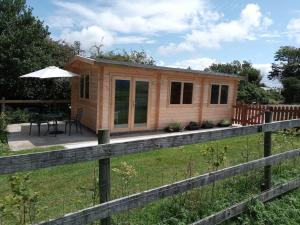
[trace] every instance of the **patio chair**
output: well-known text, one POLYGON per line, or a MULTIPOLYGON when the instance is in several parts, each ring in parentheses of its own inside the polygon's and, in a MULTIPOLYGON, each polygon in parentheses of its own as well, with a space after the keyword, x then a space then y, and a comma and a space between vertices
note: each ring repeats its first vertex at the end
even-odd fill
POLYGON ((49 130, 50 126, 49 121, 48 121, 42 117, 39 113, 32 113, 30 116, 29 120, 30 124, 29 135, 31 135, 32 127, 33 124, 36 124, 38 128, 38 136, 40 136, 40 128, 42 124, 47 124, 47 133, 49 130))
POLYGON ((74 118, 71 118, 68 120, 63 121, 65 122, 65 135, 67 131, 67 126, 69 126, 69 137, 71 133, 72 124, 74 124, 76 127, 76 132, 78 132, 78 128, 79 128, 81 135, 82 133, 82 128, 81 119, 83 115, 83 109, 78 107, 77 112, 74 118))

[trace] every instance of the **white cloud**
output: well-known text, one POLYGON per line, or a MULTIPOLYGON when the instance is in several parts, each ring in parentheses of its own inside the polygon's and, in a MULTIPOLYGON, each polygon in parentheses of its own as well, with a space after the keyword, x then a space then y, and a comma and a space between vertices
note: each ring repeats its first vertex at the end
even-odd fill
POLYGON ((183 46, 190 46, 190 50, 194 46, 200 48, 219 48, 223 42, 231 42, 247 40, 253 40, 257 38, 257 34, 263 31, 272 24, 272 20, 270 18, 263 16, 259 7, 257 4, 249 4, 241 11, 239 19, 224 22, 220 22, 208 23, 204 28, 200 29, 194 29, 189 33, 185 36, 184 41, 178 44, 172 43, 166 46, 160 46, 158 51, 166 54, 174 52, 186 51, 187 49, 180 47, 183 46))
POLYGON ((259 70, 260 70, 260 71, 262 75, 262 83, 266 84, 266 86, 271 87, 282 87, 282 85, 279 81, 275 79, 276 80, 270 80, 268 79, 268 75, 271 70, 271 64, 253 64, 253 67, 259 70))
MULTIPOLYGON (((201 21, 214 20, 220 17, 218 13, 210 10, 208 5, 207 0, 192 0, 186 1, 176 0, 172 1, 164 0, 159 1, 151 0, 139 0, 135 1, 125 0, 121 1, 113 0, 108 2, 102 1, 98 1, 98 4, 85 4, 63 1, 56 1, 53 3, 61 9, 55 14, 59 14, 61 19, 72 17, 74 20, 74 26, 81 24, 90 25, 95 25, 99 26, 103 29, 116 32, 129 33, 143 33, 172 32, 181 32, 188 29, 192 26, 201 24, 201 21)), ((54 15, 53 17, 57 17, 58 15, 54 15)))
POLYGON ((185 42, 183 42, 178 44, 172 43, 171 43, 165 46, 159 46, 158 51, 161 55, 167 55, 171 53, 174 54, 180 52, 186 51, 191 52, 195 50, 194 46, 192 44, 185 42))
POLYGON ((61 38, 63 37, 64 40, 71 43, 75 41, 80 41, 82 45, 82 48, 87 50, 89 49, 94 45, 98 45, 101 43, 104 45, 103 48, 108 48, 112 46, 114 44, 119 44, 142 43, 153 43, 153 40, 150 39, 146 37, 138 36, 117 36, 112 32, 106 31, 97 26, 90 26, 78 31, 71 31, 67 29, 61 34, 61 38))
POLYGON ((199 57, 201 58, 196 58, 184 60, 173 63, 170 67, 183 68, 187 69, 185 68, 191 67, 191 69, 199 70, 203 70, 211 65, 211 64, 216 63, 217 63, 217 60, 211 58, 203 57, 199 57))
POLYGON ((72 42, 76 41, 80 41, 83 49, 88 49, 94 45, 97 44, 101 43, 101 39, 105 47, 110 47, 114 42, 115 37, 111 33, 104 30, 97 26, 90 26, 88 27, 83 29, 79 31, 75 31, 65 30, 61 35, 61 37, 68 42, 72 43, 72 42))
MULTIPOLYGON (((163 0, 159 1, 151 0, 139 0, 133 1, 127 0, 117 1, 119 0, 106 1, 102 0, 86 3, 73 2, 69 1, 56 0, 52 2, 57 6, 57 10, 47 21, 50 26, 58 28, 62 30, 60 37, 61 39, 74 40, 80 38, 79 40, 86 40, 80 37, 79 33, 86 34, 88 30, 90 35, 95 35, 90 37, 86 41, 93 41, 99 38, 99 33, 105 34, 104 39, 108 40, 109 44, 124 43, 140 43, 149 44, 153 43, 152 37, 166 33, 178 33, 187 32, 194 28, 198 28, 203 26, 207 23, 215 21, 220 19, 223 15, 212 9, 208 0, 191 0, 187 1, 177 0, 163 0), (109 42, 113 39, 113 43, 109 42)), ((181 46, 185 50, 190 50, 190 47, 181 46)))
POLYGON ((300 18, 293 18, 295 19, 291 19, 288 24, 287 27, 289 37, 296 40, 297 43, 300 44, 300 18))

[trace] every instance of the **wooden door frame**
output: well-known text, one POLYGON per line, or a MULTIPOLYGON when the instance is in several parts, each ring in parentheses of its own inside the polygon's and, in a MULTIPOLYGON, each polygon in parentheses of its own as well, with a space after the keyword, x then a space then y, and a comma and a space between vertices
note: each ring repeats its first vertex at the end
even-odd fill
POLYGON ((151 89, 151 79, 136 77, 132 77, 133 84, 132 93, 133 91, 132 100, 134 101, 134 105, 132 108, 132 118, 131 131, 145 130, 149 128, 149 123, 150 107, 151 89), (148 82, 148 91, 147 108, 147 117, 146 126, 139 127, 135 127, 134 119, 135 115, 135 106, 136 88, 136 81, 143 81, 148 82))
POLYGON ((112 75, 111 82, 112 91, 111 92, 111 100, 110 98, 111 103, 110 112, 111 112, 110 123, 110 128, 111 132, 125 132, 134 131, 145 130, 149 129, 149 121, 150 109, 149 105, 151 101, 151 78, 126 75, 112 75), (128 117, 128 127, 126 128, 116 128, 114 124, 115 114, 115 84, 116 80, 128 80, 130 81, 129 92, 129 96, 128 117), (148 90, 147 115, 147 119, 146 126, 138 127, 134 127, 134 116, 135 112, 134 107, 136 87, 136 81, 144 81, 148 82, 148 90))

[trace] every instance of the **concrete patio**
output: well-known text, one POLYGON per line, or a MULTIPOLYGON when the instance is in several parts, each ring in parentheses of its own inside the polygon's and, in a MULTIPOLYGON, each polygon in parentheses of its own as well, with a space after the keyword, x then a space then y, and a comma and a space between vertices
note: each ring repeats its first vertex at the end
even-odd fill
MULTIPOLYGON (((8 143, 11 150, 15 151, 35 148, 37 147, 62 146, 67 149, 80 147, 93 146, 97 145, 97 137, 95 133, 89 130, 84 128, 81 135, 80 132, 76 132, 75 127, 72 127, 71 135, 65 134, 56 134, 56 138, 54 134, 46 134, 47 130, 47 125, 41 125, 41 134, 39 137, 38 134, 37 127, 33 125, 31 135, 29 135, 29 123, 23 123, 21 124, 14 124, 8 125, 8 143)), ((162 131, 156 131, 154 132, 143 132, 127 134, 117 135, 112 135, 110 143, 122 142, 146 139, 158 137, 171 136, 179 133, 166 133, 162 131)), ((184 133, 205 132, 209 130, 222 129, 227 129, 225 128, 214 128, 212 129, 206 129, 195 131, 184 131, 180 133, 184 133)), ((64 131, 64 124, 59 124, 59 130, 64 131)))

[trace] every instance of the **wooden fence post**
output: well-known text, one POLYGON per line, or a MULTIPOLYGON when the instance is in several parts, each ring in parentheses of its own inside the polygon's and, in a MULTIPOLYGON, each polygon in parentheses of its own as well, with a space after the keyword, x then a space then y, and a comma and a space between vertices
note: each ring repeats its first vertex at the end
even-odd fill
POLYGON ((1 112, 4 113, 5 111, 5 104, 4 100, 5 102, 5 97, 2 97, 2 101, 3 101, 1 104, 1 112))
POLYGON ((246 126, 247 124, 247 117, 248 109, 248 105, 243 103, 242 106, 242 116, 241 114, 242 123, 241 121, 242 126, 246 126))
MULTIPOLYGON (((272 176, 272 166, 270 165, 264 167, 264 180, 262 184, 261 189, 263 191, 265 191, 271 188, 272 176)), ((272 152, 271 132, 264 132, 264 157, 266 157, 271 156, 272 152)), ((265 123, 269 123, 272 122, 272 115, 273 115, 271 111, 266 111, 265 114, 265 123)))
MULTIPOLYGON (((110 199, 111 184, 110 181, 110 158, 106 158, 104 159, 100 159, 99 162, 99 193, 100 203, 103 203, 109 201, 110 199)), ((110 141, 110 134, 109 130, 99 129, 98 132, 98 144, 102 144, 109 143, 110 141)), ((111 221, 110 217, 106 217, 108 218, 101 219, 101 225, 110 225, 111 221)))

